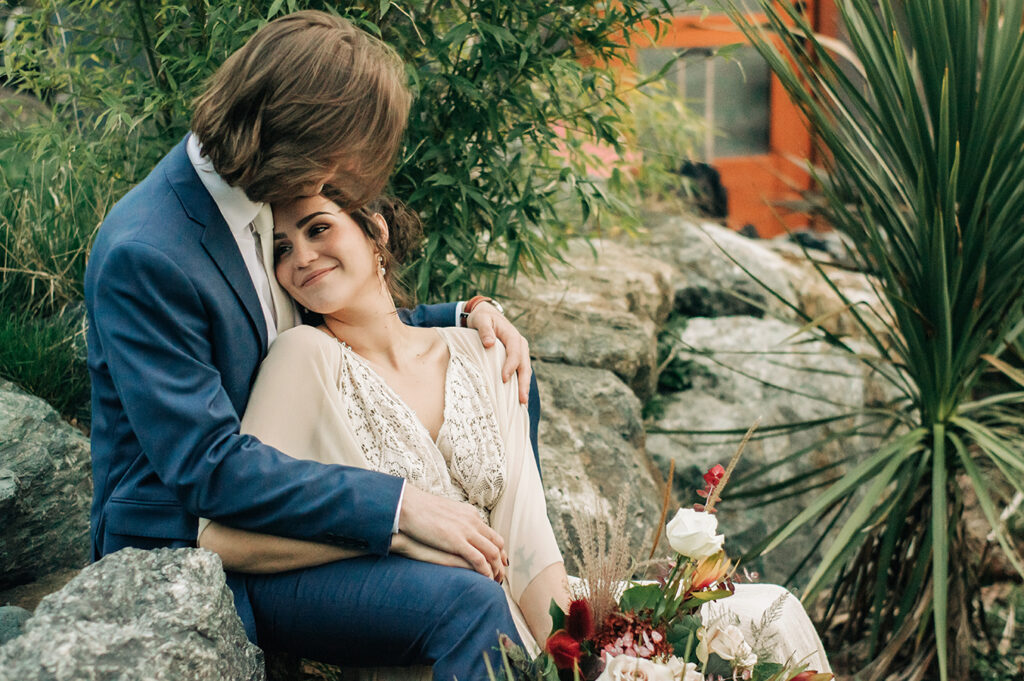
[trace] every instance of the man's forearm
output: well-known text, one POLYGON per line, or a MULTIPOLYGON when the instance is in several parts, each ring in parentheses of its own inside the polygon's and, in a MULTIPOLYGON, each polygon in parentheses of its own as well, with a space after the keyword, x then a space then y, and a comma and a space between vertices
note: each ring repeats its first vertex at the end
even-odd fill
POLYGON ((268 574, 316 566, 335 561, 366 555, 366 551, 344 548, 308 541, 269 535, 228 527, 212 521, 199 537, 198 546, 218 554, 226 570, 255 574, 268 574))

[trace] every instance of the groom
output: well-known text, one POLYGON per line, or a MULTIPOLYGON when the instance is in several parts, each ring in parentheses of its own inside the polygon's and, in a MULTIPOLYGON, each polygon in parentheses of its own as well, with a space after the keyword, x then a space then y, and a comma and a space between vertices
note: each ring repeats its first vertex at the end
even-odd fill
MULTIPOLYGON (((402 63, 386 46, 338 18, 321 12, 299 12, 267 24, 221 66, 196 104, 192 132, 110 211, 95 240, 85 276, 92 400, 93 505, 91 518, 94 559, 127 546, 145 548, 194 546, 199 515, 238 528, 364 550, 371 555, 296 572, 267 575, 227 574, 247 634, 264 646, 341 664, 433 663, 436 678, 486 679, 482 654, 495 646, 497 629, 516 636, 502 589, 488 577, 504 575, 503 540, 467 505, 432 496, 383 473, 297 460, 238 431, 258 367, 277 334, 295 323, 294 309, 273 278, 268 202, 319 192, 326 182, 345 194, 351 209, 376 196, 388 180, 411 104, 402 63), (396 531, 467 560, 477 572, 436 566, 389 555, 390 540, 396 531), (383 645, 396 656, 381 658, 383 645)), ((467 320, 489 345, 496 335, 508 348, 507 379, 517 368, 523 401, 531 375, 526 343, 495 307, 476 298, 467 320)), ((425 326, 453 325, 466 316, 460 304, 417 307, 408 322, 425 326)))

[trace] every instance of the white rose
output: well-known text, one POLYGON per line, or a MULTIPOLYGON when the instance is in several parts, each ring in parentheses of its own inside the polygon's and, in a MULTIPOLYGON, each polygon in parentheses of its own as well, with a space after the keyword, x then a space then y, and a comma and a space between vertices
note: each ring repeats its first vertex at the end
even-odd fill
POLYGON ((716 534, 717 526, 717 518, 711 514, 690 509, 680 509, 672 520, 667 524, 667 535, 669 543, 675 551, 693 560, 700 560, 708 557, 720 551, 724 542, 724 536, 716 534))
POLYGON ((677 658, 671 658, 668 663, 657 663, 647 659, 634 657, 626 655, 621 655, 613 657, 606 657, 606 667, 596 681, 681 681, 703 681, 703 677, 696 671, 696 666, 692 664, 685 665, 677 658))
POLYGON ((698 670, 697 665, 690 663, 684 663, 682 659, 677 657, 672 657, 666 664, 672 675, 672 679, 680 681, 704 681, 704 677, 698 670))
POLYGON ((722 627, 712 625, 708 628, 701 627, 698 631, 699 643, 696 652, 699 659, 706 664, 710 653, 714 653, 724 660, 731 661, 731 666, 735 669, 751 669, 757 664, 757 656, 746 641, 740 628, 735 625, 729 625, 722 627))

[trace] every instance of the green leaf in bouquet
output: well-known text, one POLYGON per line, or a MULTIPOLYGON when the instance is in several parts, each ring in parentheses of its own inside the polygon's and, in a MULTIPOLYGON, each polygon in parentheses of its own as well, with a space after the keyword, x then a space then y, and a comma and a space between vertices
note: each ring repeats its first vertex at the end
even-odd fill
POLYGON ((672 645, 674 655, 681 658, 686 662, 698 663, 695 653, 696 641, 696 633, 702 625, 700 617, 696 615, 686 615, 671 623, 666 632, 666 640, 672 645))
POLYGON ((548 655, 542 655, 539 662, 541 676, 544 681, 560 681, 559 673, 553 659, 548 655))
POLYGON ((655 585, 640 585, 625 590, 620 598, 619 605, 622 610, 628 612, 638 612, 642 610, 654 610, 663 597, 662 587, 655 585))
POLYGON ((759 661, 754 667, 752 673, 751 681, 769 681, 781 676, 779 674, 785 670, 785 666, 779 663, 767 661, 763 662, 759 661))
POLYGON ((693 598, 703 602, 708 602, 731 596, 732 592, 726 589, 718 589, 720 590, 708 591, 700 591, 692 594, 693 598))
POLYGON ((554 599, 552 599, 549 608, 549 613, 552 618, 552 632, 564 629, 565 625, 566 614, 560 607, 554 599))
POLYGON ((705 678, 715 678, 719 677, 729 679, 733 678, 733 671, 729 662, 716 654, 712 653, 708 655, 708 660, 704 672, 705 678))
POLYGON ((677 608, 677 610, 690 610, 698 608, 705 603, 730 596, 732 592, 723 589, 721 590, 697 592, 690 594, 690 597, 677 608))

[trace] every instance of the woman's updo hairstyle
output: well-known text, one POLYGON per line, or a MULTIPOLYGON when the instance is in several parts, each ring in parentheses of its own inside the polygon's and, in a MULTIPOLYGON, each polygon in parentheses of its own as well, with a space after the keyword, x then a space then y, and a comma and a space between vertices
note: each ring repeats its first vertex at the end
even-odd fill
MULTIPOLYGON (((383 195, 372 200, 362 207, 348 214, 376 246, 383 260, 383 265, 386 269, 385 282, 398 307, 412 307, 415 303, 415 298, 403 279, 404 267, 420 253, 423 239, 423 226, 418 214, 410 209, 398 198, 383 195), (388 225, 388 236, 386 241, 377 221, 372 216, 379 213, 388 225)), ((342 196, 333 187, 325 186, 322 191, 323 196, 337 203, 342 196)))

